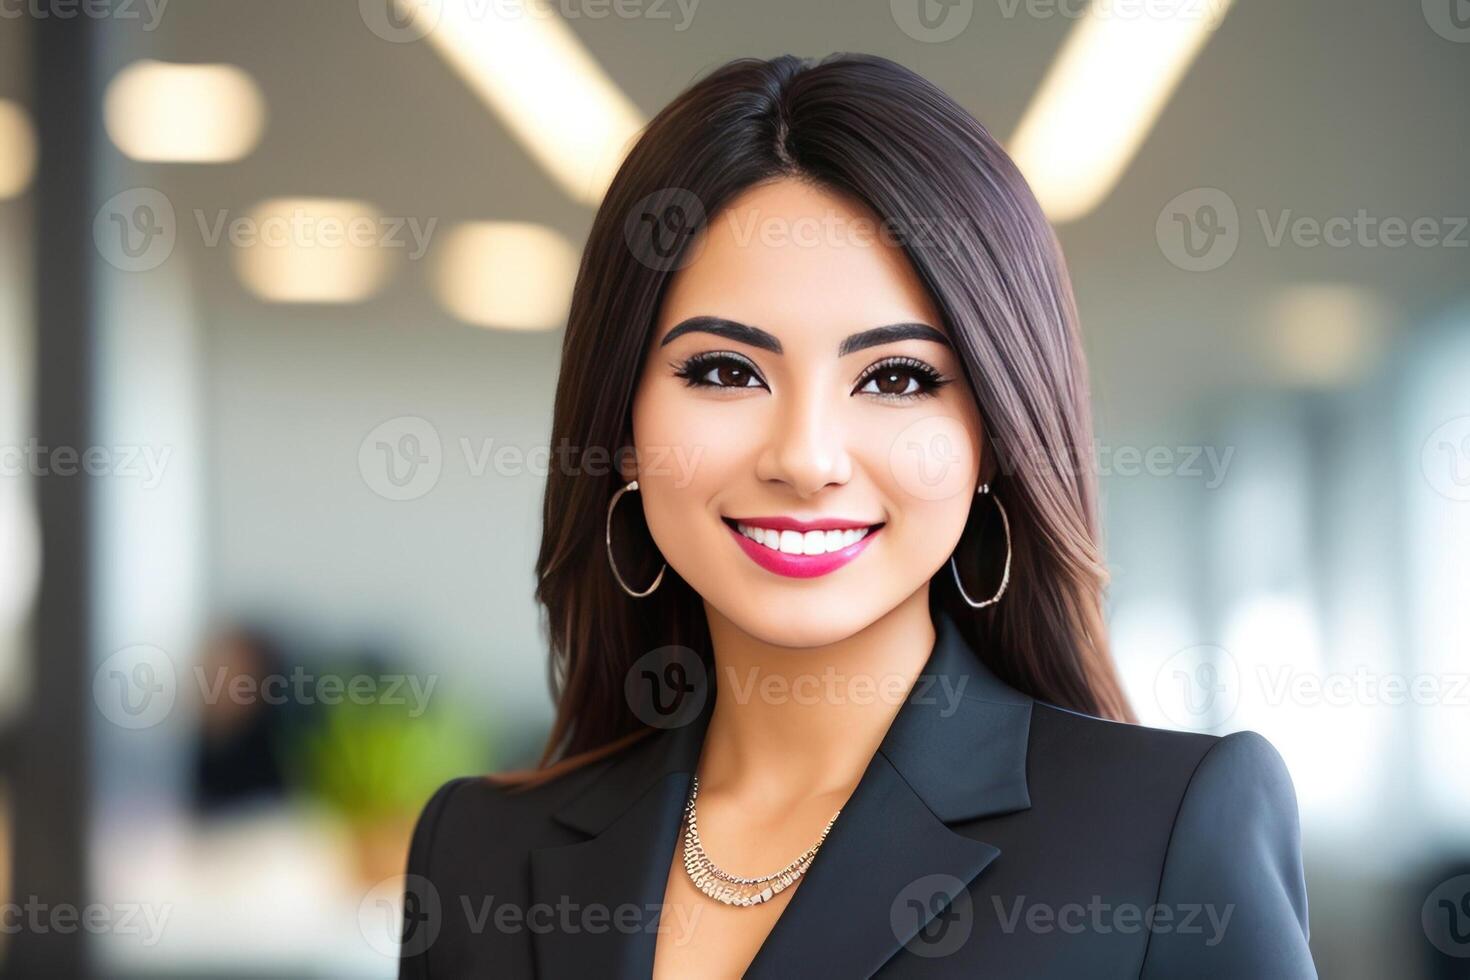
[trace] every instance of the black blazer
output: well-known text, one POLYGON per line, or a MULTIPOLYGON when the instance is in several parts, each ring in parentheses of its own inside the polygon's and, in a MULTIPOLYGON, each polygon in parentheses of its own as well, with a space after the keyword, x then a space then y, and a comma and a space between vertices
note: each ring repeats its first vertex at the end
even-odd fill
MULTIPOLYGON (((749 977, 1020 978, 1315 978, 1308 944, 1308 918, 1294 789, 1280 757, 1266 740, 1250 731, 1219 738, 1109 722, 1041 703, 1005 685, 981 663, 947 615, 939 613, 932 656, 809 870, 745 974, 749 977)), ((409 855, 400 979, 507 977, 649 977, 653 965, 657 918, 709 712, 707 703, 689 725, 660 731, 606 759, 528 792, 507 792, 475 776, 452 780, 435 793, 418 820, 409 855)))

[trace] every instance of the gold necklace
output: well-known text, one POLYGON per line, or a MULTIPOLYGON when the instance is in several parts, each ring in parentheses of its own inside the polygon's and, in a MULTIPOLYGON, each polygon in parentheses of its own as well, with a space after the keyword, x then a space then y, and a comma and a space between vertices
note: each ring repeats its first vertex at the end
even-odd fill
POLYGON ((757 877, 746 877, 730 874, 717 867, 706 853, 700 840, 697 823, 696 801, 698 793, 698 778, 696 774, 692 780, 691 791, 685 809, 685 831, 683 839, 683 862, 685 870, 692 883, 705 895, 725 904, 740 907, 748 907, 768 901, 792 885, 806 872, 841 811, 834 815, 823 830, 818 841, 785 867, 771 874, 757 877))

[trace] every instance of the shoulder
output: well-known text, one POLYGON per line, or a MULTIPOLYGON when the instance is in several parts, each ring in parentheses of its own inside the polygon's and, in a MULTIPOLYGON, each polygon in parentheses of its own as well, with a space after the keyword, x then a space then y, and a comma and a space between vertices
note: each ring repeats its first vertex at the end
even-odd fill
POLYGON ((521 934, 487 927, 492 908, 528 908, 531 853, 537 848, 570 842, 578 835, 551 818, 575 794, 603 772, 603 764, 595 764, 531 787, 507 786, 483 775, 462 776, 443 783, 422 807, 412 833, 403 885, 403 916, 398 977, 402 980, 426 980, 431 976, 485 975, 490 962, 509 975, 528 975, 530 951, 521 934))
POLYGON ((1267 739, 1253 731, 1241 731, 1223 736, 1170 730, 1107 720, 1036 701, 1033 712, 1030 746, 1037 768, 1059 766, 1074 777, 1120 786, 1131 795, 1143 792, 1147 795, 1169 797, 1171 790, 1195 799, 1220 795, 1286 803, 1294 817, 1296 804, 1292 781, 1281 755, 1267 739))
POLYGON ((486 775, 461 776, 447 781, 436 790, 422 808, 413 830, 409 859, 409 873, 433 878, 444 868, 437 859, 441 853, 448 853, 461 863, 467 853, 489 856, 524 856, 533 848, 561 841, 552 815, 606 771, 609 762, 603 760, 540 784, 525 786, 507 785, 486 775))
POLYGON ((1037 767, 1064 766, 1067 780, 1088 784, 1083 796, 1116 804, 1117 812, 1152 814, 1164 845, 1155 908, 1157 919, 1150 931, 1142 977, 1233 977, 1244 976, 1316 977, 1310 951, 1306 888, 1301 858, 1298 808, 1292 780, 1280 754, 1266 738, 1251 730, 1220 736, 1177 732, 1103 720, 1037 703, 1033 720, 1033 748, 1038 751, 1037 767), (1189 930, 1184 923, 1209 924, 1189 930))

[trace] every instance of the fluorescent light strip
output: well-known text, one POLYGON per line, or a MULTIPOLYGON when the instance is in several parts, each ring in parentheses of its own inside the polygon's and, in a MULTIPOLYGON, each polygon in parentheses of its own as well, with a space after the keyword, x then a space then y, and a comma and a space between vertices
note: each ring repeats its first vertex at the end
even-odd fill
POLYGON ((277 303, 345 304, 359 302, 378 292, 389 275, 388 256, 381 240, 386 226, 378 210, 363 200, 301 197, 272 199, 261 202, 245 217, 232 251, 239 280, 261 300, 277 303))
POLYGON ((452 229, 435 256, 435 290, 441 304, 460 320, 480 326, 517 330, 540 330, 557 328, 565 321, 580 254, 563 236, 546 226, 519 222, 468 222, 452 229))
POLYGON ((1097 207, 1118 182, 1190 64, 1229 9, 1231 0, 1152 0, 1144 5, 1120 0, 1098 1, 1072 30, 1011 140, 1011 152, 1051 220, 1061 222, 1078 219, 1097 207))
POLYGON ((104 97, 105 126, 114 144, 131 159, 154 162, 218 163, 238 160, 252 151, 260 138, 266 114, 264 99, 253 79, 243 70, 230 64, 172 64, 146 59, 129 64, 110 81, 104 97))
POLYGON ((572 198, 592 206, 601 200, 619 164, 645 121, 638 109, 605 73, 564 22, 544 0, 528 0, 512 5, 472 0, 444 0, 437 4, 395 0, 401 18, 418 20, 427 40, 506 126, 529 153, 572 198))

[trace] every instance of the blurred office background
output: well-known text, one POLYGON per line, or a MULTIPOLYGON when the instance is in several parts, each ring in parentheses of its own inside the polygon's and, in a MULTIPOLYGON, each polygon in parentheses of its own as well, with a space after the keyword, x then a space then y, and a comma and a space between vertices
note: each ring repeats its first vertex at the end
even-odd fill
POLYGON ((1144 722, 1206 731, 1259 730, 1285 755, 1301 800, 1315 958, 1326 978, 1470 976, 1470 247, 1470 20, 1462 0, 1379 2, 935 0, 559 0, 548 9, 502 0, 24 2, 0 5, 0 672, 0 891, 18 928, 0 935, 0 969, 13 976, 388 977, 395 974, 391 905, 416 809, 446 776, 533 761, 551 716, 532 574, 562 318, 581 243, 610 170, 636 128, 696 77, 734 56, 867 51, 902 61, 956 96, 1013 150, 1057 224, 1075 279, 1093 372, 1116 654, 1144 722))

